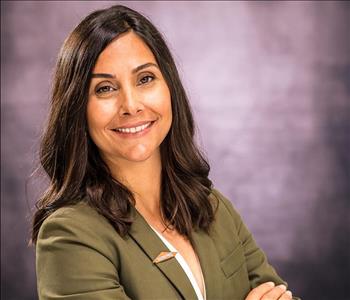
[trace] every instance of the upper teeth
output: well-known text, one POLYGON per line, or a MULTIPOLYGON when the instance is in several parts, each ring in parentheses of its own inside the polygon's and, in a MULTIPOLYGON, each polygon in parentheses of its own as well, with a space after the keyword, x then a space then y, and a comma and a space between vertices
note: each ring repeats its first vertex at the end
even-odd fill
POLYGON ((120 132, 127 133, 136 133, 141 131, 148 127, 151 123, 150 121, 149 123, 135 127, 127 128, 117 128, 116 130, 120 132))

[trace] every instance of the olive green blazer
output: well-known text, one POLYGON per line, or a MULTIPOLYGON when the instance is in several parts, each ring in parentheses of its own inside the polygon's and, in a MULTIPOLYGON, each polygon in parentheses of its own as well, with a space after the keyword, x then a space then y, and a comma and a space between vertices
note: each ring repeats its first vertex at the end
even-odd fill
MULTIPOLYGON (((174 258, 156 264, 152 261, 163 251, 169 251, 142 216, 133 208, 134 221, 127 236, 121 237, 104 217, 82 201, 77 204, 59 209, 47 218, 41 226, 36 247, 36 264, 38 295, 41 300, 51 299, 94 300, 139 299, 165 300, 170 299, 197 299, 194 289, 180 265, 174 258)), ((265 254, 259 248, 229 200, 214 189, 209 198, 212 202, 216 198, 219 203, 215 219, 209 235, 201 231, 193 232, 193 246, 199 258, 203 272, 208 300, 220 299, 243 300, 251 289, 266 281, 273 281, 277 284, 285 283, 268 263, 265 254)))

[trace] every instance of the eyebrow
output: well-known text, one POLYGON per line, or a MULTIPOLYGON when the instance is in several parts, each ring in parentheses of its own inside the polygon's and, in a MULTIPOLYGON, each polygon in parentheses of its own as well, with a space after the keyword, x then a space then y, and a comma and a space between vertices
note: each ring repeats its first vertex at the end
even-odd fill
MULTIPOLYGON (((153 66, 159 69, 158 65, 154 63, 150 62, 143 64, 139 66, 132 70, 132 72, 133 74, 143 69, 148 67, 153 66)), ((93 73, 92 76, 92 78, 115 78, 115 75, 107 73, 93 73)))

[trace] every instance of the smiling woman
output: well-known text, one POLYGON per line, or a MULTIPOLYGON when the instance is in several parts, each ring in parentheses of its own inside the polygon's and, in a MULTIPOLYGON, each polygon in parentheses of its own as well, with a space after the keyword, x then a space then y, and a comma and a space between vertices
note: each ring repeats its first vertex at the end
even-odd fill
POLYGON ((49 120, 41 144, 41 164, 50 179, 48 190, 38 202, 33 224, 32 240, 36 247, 36 261, 39 299, 46 299, 231 299, 261 300, 266 299, 285 300, 293 298, 286 284, 269 264, 263 251, 259 248, 229 200, 213 187, 209 177, 209 166, 194 142, 194 123, 189 103, 172 57, 161 35, 151 22, 137 12, 124 6, 118 5, 89 14, 69 36, 61 49, 55 72, 49 120))

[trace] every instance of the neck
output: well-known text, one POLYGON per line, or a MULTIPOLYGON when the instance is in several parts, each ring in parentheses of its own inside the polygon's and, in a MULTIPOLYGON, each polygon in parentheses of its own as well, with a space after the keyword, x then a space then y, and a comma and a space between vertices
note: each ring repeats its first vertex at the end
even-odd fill
POLYGON ((161 179, 161 169, 162 171, 160 154, 156 155, 153 155, 147 160, 140 162, 136 162, 124 160, 120 160, 106 159, 108 165, 111 171, 113 177, 126 186, 132 192, 136 202, 136 208, 143 214, 156 216, 160 216, 161 179))

